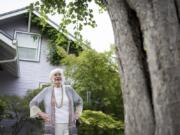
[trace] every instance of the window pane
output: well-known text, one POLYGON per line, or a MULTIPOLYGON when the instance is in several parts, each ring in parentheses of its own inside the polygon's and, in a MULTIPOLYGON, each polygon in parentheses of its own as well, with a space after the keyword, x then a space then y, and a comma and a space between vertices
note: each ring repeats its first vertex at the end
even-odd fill
POLYGON ((22 33, 17 32, 17 34, 18 46, 22 47, 37 48, 38 47, 39 39, 40 39, 39 35, 32 34, 22 33))
POLYGON ((37 61, 39 59, 40 45, 40 35, 32 33, 18 32, 16 32, 16 37, 18 45, 19 58, 25 60, 33 60, 37 61))
POLYGON ((19 47, 18 50, 19 54, 19 58, 22 59, 34 60, 38 60, 37 59, 38 55, 37 57, 38 52, 37 54, 37 49, 29 48, 25 48, 19 47))

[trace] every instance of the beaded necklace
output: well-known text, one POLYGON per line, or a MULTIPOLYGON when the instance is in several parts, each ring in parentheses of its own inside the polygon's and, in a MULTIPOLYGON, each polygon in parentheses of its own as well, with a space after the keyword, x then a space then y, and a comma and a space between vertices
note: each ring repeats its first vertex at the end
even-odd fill
POLYGON ((64 90, 62 86, 61 85, 62 92, 62 96, 60 104, 58 104, 56 99, 55 96, 55 91, 53 86, 53 93, 52 91, 53 100, 55 101, 53 101, 55 105, 57 108, 61 108, 63 106, 64 94, 64 90))

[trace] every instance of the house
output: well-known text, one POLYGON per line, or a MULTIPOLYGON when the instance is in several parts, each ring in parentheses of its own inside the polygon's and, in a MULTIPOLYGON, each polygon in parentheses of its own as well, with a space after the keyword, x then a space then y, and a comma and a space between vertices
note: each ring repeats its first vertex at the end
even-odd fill
MULTIPOLYGON (((57 66, 52 66, 47 59, 48 49, 48 37, 44 37, 44 36, 40 34, 40 31, 38 27, 31 24, 31 18, 32 14, 38 17, 41 16, 39 12, 34 10, 35 11, 30 12, 27 7, 20 9, 9 12, 8 13, 0 14, 0 90, 1 94, 13 95, 17 95, 21 96, 25 95, 28 90, 31 90, 39 87, 43 84, 49 82, 48 77, 49 72, 57 66)), ((51 20, 47 18, 47 23, 58 31, 58 25, 51 20)), ((73 35, 69 34, 64 34, 69 40, 74 41, 73 35)))

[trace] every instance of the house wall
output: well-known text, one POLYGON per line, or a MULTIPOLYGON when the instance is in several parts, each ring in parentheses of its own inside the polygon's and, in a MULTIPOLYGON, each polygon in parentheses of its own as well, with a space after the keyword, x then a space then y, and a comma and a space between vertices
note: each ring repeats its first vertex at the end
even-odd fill
MULTIPOLYGON (((5 71, 3 70, 2 72, 0 69, 0 91, 2 96, 2 94, 15 95, 24 96, 28 90, 32 90, 39 87, 40 83, 49 82, 48 77, 50 71, 57 67, 50 65, 50 64, 47 60, 48 47, 47 45, 48 43, 46 38, 42 37, 41 44, 40 60, 39 62, 23 61, 19 61, 19 77, 14 77, 5 71)), ((3 23, 0 23, 0 29, 1 29, 6 32, 12 36, 14 35, 15 30, 20 31, 26 31, 27 33, 27 26, 28 28, 27 21, 22 17, 18 17, 16 18, 12 18, 3 23)), ((39 29, 33 26, 32 27, 31 32, 34 32, 39 33, 39 29)))

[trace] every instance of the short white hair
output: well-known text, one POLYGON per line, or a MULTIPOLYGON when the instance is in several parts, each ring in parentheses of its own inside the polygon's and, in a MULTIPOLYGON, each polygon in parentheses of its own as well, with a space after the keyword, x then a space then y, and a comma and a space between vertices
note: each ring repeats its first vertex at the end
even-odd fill
POLYGON ((54 81, 53 78, 53 77, 56 73, 60 73, 62 78, 62 83, 64 83, 64 79, 63 70, 59 68, 55 68, 57 69, 53 69, 49 74, 49 79, 52 83, 54 81))

